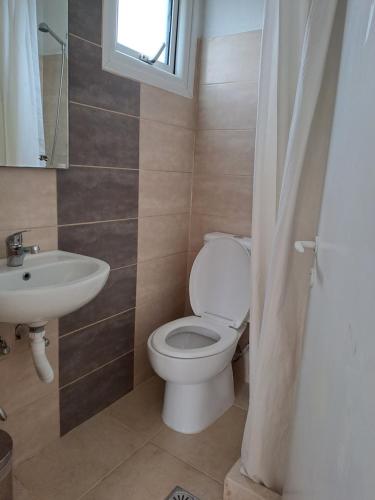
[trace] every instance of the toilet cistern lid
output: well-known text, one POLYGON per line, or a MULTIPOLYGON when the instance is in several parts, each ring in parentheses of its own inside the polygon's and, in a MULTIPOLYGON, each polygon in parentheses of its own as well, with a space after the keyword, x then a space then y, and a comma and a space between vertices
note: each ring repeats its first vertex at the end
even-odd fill
POLYGON ((250 304, 250 254, 241 243, 232 238, 222 237, 207 242, 200 251, 195 260, 190 274, 189 291, 191 305, 195 315, 205 317, 214 317, 229 326, 239 328, 248 315, 250 304))

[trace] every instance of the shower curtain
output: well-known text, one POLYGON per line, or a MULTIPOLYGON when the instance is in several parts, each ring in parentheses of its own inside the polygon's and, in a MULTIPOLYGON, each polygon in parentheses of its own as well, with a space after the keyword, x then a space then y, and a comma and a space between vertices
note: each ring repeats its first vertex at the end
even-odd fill
POLYGON ((1 0, 0 5, 0 165, 17 166, 45 166, 45 162, 39 161, 39 156, 45 153, 42 101, 39 64, 37 28, 36 0, 1 0))
POLYGON ((294 240, 314 240, 317 229, 333 112, 341 42, 342 23, 336 12, 337 0, 266 0, 259 93, 253 203, 252 294, 250 325, 250 402, 242 448, 242 472, 253 480, 281 493, 283 488, 290 429, 310 282, 310 270, 313 265, 313 251, 297 254, 294 250, 294 240))

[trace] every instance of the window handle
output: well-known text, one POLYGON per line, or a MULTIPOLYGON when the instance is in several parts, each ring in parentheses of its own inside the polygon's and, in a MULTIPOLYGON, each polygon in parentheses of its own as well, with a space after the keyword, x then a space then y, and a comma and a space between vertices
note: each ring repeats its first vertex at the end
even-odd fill
POLYGON ((139 59, 144 62, 151 65, 155 64, 155 63, 158 59, 164 50, 166 46, 166 44, 164 41, 163 43, 158 51, 152 59, 150 59, 147 55, 141 54, 139 55, 139 59))

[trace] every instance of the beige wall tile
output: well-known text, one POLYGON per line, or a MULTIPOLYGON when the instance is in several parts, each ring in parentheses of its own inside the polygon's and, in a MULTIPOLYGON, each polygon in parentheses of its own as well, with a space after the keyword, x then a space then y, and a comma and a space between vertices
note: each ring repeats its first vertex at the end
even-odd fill
POLYGON ((194 141, 194 132, 185 128, 168 125, 158 122, 147 120, 141 120, 140 125, 139 166, 141 170, 181 171, 187 172, 191 172, 193 167, 194 141))
POLYGON ((172 172, 146 171, 140 171, 139 176, 139 217, 169 214, 175 214, 188 213, 190 209, 192 174, 188 173, 172 172))
POLYGON ((147 344, 145 343, 135 347, 134 356, 134 385, 135 387, 151 378, 151 377, 156 376, 150 364, 148 357, 147 348, 147 344))
POLYGON ((258 81, 260 57, 261 31, 255 31, 226 36, 212 38, 203 40, 202 47, 200 81, 203 83, 216 83, 238 81, 258 81))
MULTIPOLYGON (((12 341, 11 349, 11 353, 0 361, 0 383, 1 405, 7 412, 10 415, 35 401, 39 400, 48 395, 58 394, 58 338, 57 321, 53 321, 47 331, 47 336, 51 343, 47 348, 47 355, 55 374, 55 378, 52 384, 45 384, 38 377, 34 366, 28 341, 26 337, 19 341, 12 341)), ((14 328, 12 328, 13 337, 14 339, 14 328)))
POLYGON ((223 482, 226 474, 233 464, 240 456, 243 433, 246 417, 246 411, 236 407, 231 407, 228 411, 213 424, 205 430, 198 434, 188 435, 176 432, 166 427, 152 440, 153 443, 213 478, 218 481, 223 482))
POLYGON ((251 213, 246 213, 241 217, 234 216, 230 217, 215 216, 198 214, 193 213, 191 221, 190 242, 190 251, 194 251, 197 252, 203 245, 203 238, 205 233, 218 231, 226 233, 242 235, 243 236, 251 236, 251 213))
POLYGON ((195 160, 195 167, 194 174, 217 174, 240 175, 252 175, 254 163, 255 135, 255 130, 199 130, 196 137, 195 160))
POLYGON ((138 262, 142 262, 148 260, 176 253, 181 253, 186 252, 188 244, 188 238, 189 214, 181 214, 179 215, 168 215, 149 217, 144 217, 139 219, 138 228, 138 262))
POLYGON ((184 286, 186 282, 187 253, 180 253, 139 263, 137 270, 137 291, 136 306, 138 307, 146 302, 157 298, 160 293, 166 293, 174 291, 176 288, 180 288, 184 286))
POLYGON ((0 219, 0 229, 17 228, 24 228, 54 226, 57 224, 56 182, 56 172, 53 170, 43 170, 28 168, 0 168, 0 198, 1 202, 0 219))
POLYGON ((146 343, 149 337, 154 330, 170 321, 183 317, 185 309, 186 283, 184 283, 179 287, 174 288, 165 291, 161 290, 159 294, 143 302, 143 304, 136 308, 135 333, 135 343, 136 349, 146 343))
POLYGON ((59 436, 59 399, 58 392, 56 391, 40 399, 31 403, 8 415, 8 420, 4 423, 0 423, 0 428, 8 432, 12 437, 14 444, 14 464, 17 464, 35 455, 44 447, 59 436))
MULTIPOLYGON (((55 250, 58 248, 58 244, 57 227, 44 227, 42 228, 34 228, 29 231, 23 235, 23 240, 25 245, 38 244, 42 252, 45 251, 55 250)), ((0 258, 4 258, 6 255, 6 248, 5 241, 6 237, 15 232, 26 229, 28 228, 24 226, 20 226, 22 227, 11 228, 4 230, 0 230, 0 258)))
POLYGON ((94 418, 87 421, 60 439, 56 440, 44 449, 40 454, 29 461, 20 465, 16 470, 16 475, 30 492, 33 499, 41 500, 71 500, 80 498, 93 484, 101 479, 111 470, 133 454, 143 443, 143 439, 134 432, 127 429, 119 422, 107 415, 99 414, 94 418))
POLYGON ((257 97, 257 84, 249 82, 214 84, 200 86, 198 120, 198 129, 255 129, 256 125, 257 97))
POLYGON ((195 108, 196 104, 194 99, 186 98, 173 93, 162 90, 145 84, 141 84, 140 113, 141 118, 145 118, 184 127, 191 129, 195 128, 195 108))
POLYGON ((94 489, 81 500, 115 500, 124 498, 124 491, 128 500, 163 499, 178 485, 186 489, 199 498, 206 500, 219 500, 222 496, 222 487, 215 481, 153 445, 149 444, 137 452, 131 459, 126 461, 94 489))
POLYGON ((252 177, 238 176, 200 175, 196 175, 194 179, 193 192, 193 212, 209 215, 216 215, 238 217, 251 217, 252 187, 252 177))

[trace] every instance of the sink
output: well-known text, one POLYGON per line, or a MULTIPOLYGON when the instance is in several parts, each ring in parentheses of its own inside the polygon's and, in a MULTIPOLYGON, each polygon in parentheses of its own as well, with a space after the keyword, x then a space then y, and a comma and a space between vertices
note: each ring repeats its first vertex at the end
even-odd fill
POLYGON ((49 320, 58 318, 74 311, 88 303, 100 292, 107 280, 110 268, 106 262, 98 259, 61 251, 51 251, 25 257, 23 266, 15 268, 7 267, 5 258, 0 260, 0 322, 13 323, 23 323, 33 326, 45 325, 49 320))

